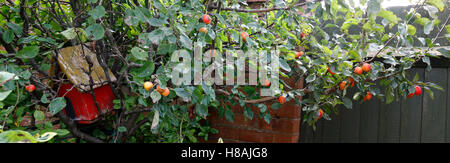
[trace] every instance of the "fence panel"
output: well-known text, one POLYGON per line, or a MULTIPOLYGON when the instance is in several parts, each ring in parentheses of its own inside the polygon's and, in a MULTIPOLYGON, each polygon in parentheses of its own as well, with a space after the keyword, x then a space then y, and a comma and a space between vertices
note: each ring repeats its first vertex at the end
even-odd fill
MULTIPOLYGON (((444 88, 444 92, 433 89, 434 95, 434 101, 424 89, 422 95, 407 99, 402 98, 389 104, 385 104, 384 100, 374 98, 370 101, 361 104, 358 102, 353 102, 353 110, 346 109, 341 106, 339 115, 332 115, 332 121, 321 120, 317 127, 316 133, 306 124, 302 124, 299 143, 313 142, 336 143, 342 142, 343 143, 374 143, 378 142, 383 143, 415 143, 422 142, 426 143, 439 142, 450 142, 450 102, 450 93, 447 88, 450 88, 450 69, 448 65, 442 65, 434 67, 431 71, 426 71, 424 66, 420 67, 413 68, 407 72, 407 76, 410 80, 418 73, 421 81, 432 82, 444 88)), ((383 94, 385 89, 378 86, 383 94)))

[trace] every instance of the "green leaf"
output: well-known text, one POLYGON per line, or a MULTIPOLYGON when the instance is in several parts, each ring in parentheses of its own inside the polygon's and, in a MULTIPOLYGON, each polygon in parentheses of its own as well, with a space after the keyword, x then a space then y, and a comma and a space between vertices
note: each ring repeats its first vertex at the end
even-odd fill
POLYGON ((343 100, 344 106, 348 109, 352 109, 352 100, 346 97, 344 97, 343 100))
POLYGON ((14 23, 8 23, 7 26, 14 31, 14 32, 19 38, 22 34, 22 32, 23 28, 19 25, 14 23))
POLYGON ((427 87, 423 87, 424 89, 429 95, 432 100, 434 100, 434 94, 432 90, 427 87))
POLYGON ((156 45, 157 45, 163 40, 165 36, 164 31, 160 29, 155 29, 157 30, 154 30, 150 33, 142 33, 139 35, 139 39, 138 41, 144 45, 150 45, 148 44, 152 43, 156 45))
POLYGON ((248 107, 245 107, 244 112, 244 116, 251 120, 253 119, 254 113, 252 109, 248 107))
POLYGON ((358 92, 354 94, 353 99, 354 100, 358 100, 360 98, 361 94, 361 92, 358 92))
POLYGON ((39 110, 35 110, 34 114, 33 115, 35 119, 39 121, 43 121, 45 119, 45 115, 44 112, 43 112, 39 110))
POLYGON ((42 103, 49 103, 48 99, 47 98, 48 95, 44 93, 41 98, 42 99, 40 99, 42 103))
POLYGON ((11 90, 7 90, 5 91, 0 89, 0 101, 2 101, 8 97, 8 95, 13 91, 11 90))
POLYGON ((21 58, 33 58, 37 56, 39 52, 39 46, 29 46, 25 47, 19 51, 17 52, 16 57, 21 58))
POLYGON ((276 110, 280 108, 281 106, 281 104, 279 103, 273 103, 271 106, 272 109, 276 110))
POLYGON ((291 70, 291 67, 289 65, 284 59, 280 58, 279 60, 280 66, 282 69, 288 72, 292 71, 291 70))
POLYGON ((400 18, 397 17, 393 12, 382 9, 381 9, 377 15, 378 16, 379 16, 386 19, 392 23, 397 24, 400 19, 400 18))
POLYGON ((434 6, 439 9, 440 12, 443 12, 445 7, 445 5, 443 1, 441 0, 428 0, 426 1, 429 5, 430 4, 434 6))
POLYGON ((140 60, 148 60, 148 54, 142 49, 138 47, 133 47, 131 50, 132 55, 137 59, 140 60))
POLYGON ((182 45, 183 46, 188 49, 192 50, 192 40, 188 37, 184 35, 181 35, 180 37, 180 41, 182 45))
POLYGON ((14 38, 14 33, 13 31, 8 29, 7 31, 6 29, 2 36, 2 38, 5 42, 6 43, 8 44, 11 43, 14 38))
POLYGON ((316 75, 314 74, 309 75, 306 79, 305 79, 307 83, 309 83, 315 80, 316 79, 316 75))
POLYGON ((58 135, 63 136, 70 134, 70 131, 66 129, 57 129, 56 132, 58 135))
POLYGON ((96 24, 93 24, 87 27, 85 31, 88 37, 93 40, 98 40, 103 38, 104 36, 104 31, 105 33, 103 26, 99 24, 95 23, 96 24))
POLYGON ((162 24, 167 24, 167 21, 162 20, 154 18, 148 18, 147 21, 150 25, 155 26, 159 26, 157 27, 164 25, 162 24))
POLYGON ((36 143, 37 141, 29 132, 18 130, 10 130, 0 133, 0 143, 36 143))
POLYGON ((70 28, 60 33, 66 38, 66 39, 71 40, 75 38, 77 34, 76 33, 75 29, 74 28, 70 28))
POLYGON ((450 58, 450 50, 448 50, 445 48, 440 48, 436 50, 439 51, 441 54, 442 55, 447 58, 450 58))
POLYGON ((159 122, 159 113, 158 109, 153 109, 154 111, 154 116, 152 122, 151 129, 155 129, 157 126, 159 122))
POLYGON ((17 76, 13 73, 8 72, 4 71, 0 71, 0 83, 4 82, 11 79, 13 80, 17 80, 20 78, 17 76), (11 78, 15 77, 14 78, 14 79, 11 78))
POLYGON ((233 122, 234 117, 234 113, 231 108, 228 108, 230 106, 227 105, 227 109, 225 111, 225 117, 229 122, 233 122))
POLYGON ((358 24, 360 21, 356 19, 352 19, 354 18, 350 19, 349 19, 344 22, 341 27, 342 32, 343 31, 347 31, 350 26, 354 25, 358 25, 358 24))
POLYGON ((98 0, 88 0, 88 3, 97 3, 98 0))
POLYGON ((118 132, 127 132, 127 131, 126 127, 122 126, 121 126, 117 128, 118 132))
POLYGON ((432 83, 427 83, 428 85, 429 86, 436 89, 441 91, 445 91, 444 88, 443 88, 440 86, 436 84, 432 83))
POLYGON ((174 90, 177 95, 178 96, 182 98, 190 98, 191 96, 191 94, 183 88, 175 88, 174 90))
POLYGON ((55 132, 47 132, 43 134, 36 139, 37 142, 46 142, 50 140, 55 136, 58 134, 55 132))
POLYGON ((424 29, 424 34, 429 35, 430 33, 433 29, 433 27, 434 21, 429 21, 429 22, 425 24, 424 29))
POLYGON ((155 67, 155 66, 154 62, 147 61, 147 62, 144 63, 144 64, 141 68, 137 69, 134 71, 133 70, 133 75, 136 76, 137 76, 142 78, 147 77, 153 74, 155 67))
POLYGON ((265 122, 268 124, 270 124, 271 119, 271 115, 269 113, 265 113, 264 118, 265 122))
POLYGON ((392 87, 387 87, 386 90, 385 94, 386 98, 386 103, 389 104, 392 102, 393 102, 394 98, 395 98, 394 91, 392 87))
POLYGON ((93 19, 98 19, 102 17, 106 14, 105 8, 102 6, 100 5, 98 6, 94 9, 88 12, 90 13, 87 13, 91 16, 92 16, 93 19))
POLYGON ((413 83, 417 83, 417 81, 418 81, 420 76, 419 75, 417 72, 413 80, 413 83))
POLYGON ((153 103, 154 103, 158 102, 161 98, 161 94, 155 90, 150 94, 151 99, 152 97, 153 103))
POLYGON ((410 25, 406 26, 408 27, 408 31, 407 29, 409 35, 415 35, 416 32, 416 28, 414 26, 410 25))
POLYGON ((65 107, 66 107, 66 99, 65 101, 64 97, 58 97, 51 101, 51 102, 48 107, 51 114, 54 115, 60 111, 65 107))
POLYGON ((368 3, 367 12, 370 14, 377 14, 381 8, 380 1, 381 0, 369 0, 368 3))

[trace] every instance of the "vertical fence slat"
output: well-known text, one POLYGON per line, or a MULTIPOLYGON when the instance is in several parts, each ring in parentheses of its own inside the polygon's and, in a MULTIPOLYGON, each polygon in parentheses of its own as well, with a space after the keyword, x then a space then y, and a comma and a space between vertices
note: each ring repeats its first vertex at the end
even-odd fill
POLYGON ((324 121, 323 126, 323 143, 339 143, 340 129, 340 115, 337 115, 333 114, 329 116, 331 116, 331 120, 321 120, 324 121))
POLYGON ((313 135, 314 135, 313 140, 314 143, 320 143, 322 142, 323 134, 323 130, 324 126, 323 128, 324 120, 322 119, 316 122, 316 130, 313 135))
POLYGON ((352 109, 351 110, 347 109, 340 109, 341 122, 340 124, 341 128, 340 137, 340 142, 345 143, 355 143, 359 142, 359 133, 360 115, 359 117, 360 111, 360 105, 358 104, 354 104, 352 109))
MULTIPOLYGON (((446 93, 444 92, 434 90, 434 100, 432 100, 428 94, 424 90, 423 101, 422 128, 421 142, 429 143, 439 142, 443 142, 445 141, 446 109, 446 93)), ((441 86, 446 90, 447 84, 447 68, 433 68, 432 71, 425 71, 425 81, 432 82, 441 86)))
POLYGON ((448 87, 444 88, 444 92, 448 93, 447 94, 446 103, 446 121, 446 143, 449 143, 450 141, 450 101, 450 90, 449 92, 450 86, 450 68, 447 68, 447 74, 448 72, 447 79, 447 86, 448 87))
MULTIPOLYGON (((415 96, 410 99, 407 99, 402 101, 401 112, 401 121, 400 142, 403 143, 416 143, 420 142, 421 130, 422 108, 423 96, 415 96)), ((416 73, 419 74, 419 81, 423 81, 424 79, 424 68, 413 68, 412 71, 408 71, 409 77, 409 79, 413 79, 416 73)))
MULTIPOLYGON (((401 101, 399 100, 400 101, 395 101, 389 104, 382 104, 380 109, 379 128, 378 138, 378 142, 383 143, 397 143, 399 142, 400 132, 400 113, 401 101)), ((396 97, 399 98, 403 98, 401 97, 396 97)))
POLYGON ((373 99, 369 101, 364 102, 361 106, 360 123, 361 124, 360 129, 360 142, 363 143, 376 143, 377 141, 378 129, 379 111, 380 107, 380 102, 381 102, 378 98, 374 97, 373 98, 373 99))
POLYGON ((300 143, 309 143, 313 142, 313 131, 312 127, 310 127, 307 123, 303 123, 301 122, 300 139, 300 143))

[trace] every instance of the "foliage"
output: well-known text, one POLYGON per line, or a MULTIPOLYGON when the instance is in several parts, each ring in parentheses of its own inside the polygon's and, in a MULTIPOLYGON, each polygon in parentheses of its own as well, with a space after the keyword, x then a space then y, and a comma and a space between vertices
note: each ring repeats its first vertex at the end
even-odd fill
MULTIPOLYGON (((0 57, 2 75, 0 79, 4 80, 13 73, 19 77, 0 85, 0 122, 5 130, 34 130, 39 133, 56 132, 63 141, 70 141, 74 137, 83 137, 86 142, 198 142, 197 137, 207 140, 208 134, 218 132, 209 126, 208 117, 211 108, 231 122, 234 116, 231 106, 238 105, 243 106, 246 119, 263 118, 269 124, 271 119, 267 103, 284 96, 287 101, 294 100, 297 105, 301 105, 304 112, 304 121, 311 125, 316 123, 322 109, 324 119, 330 119, 341 103, 350 110, 353 102, 363 102, 367 91, 388 103, 414 92, 414 86, 419 85, 433 97, 433 93, 430 88, 443 89, 435 84, 408 79, 405 72, 419 61, 425 62, 431 71, 430 57, 450 56, 445 49, 440 49, 438 54, 430 52, 441 32, 448 32, 444 37, 449 38, 448 21, 440 21, 436 15, 448 6, 441 0, 423 0, 409 10, 406 17, 399 17, 381 6, 382 0, 361 0, 358 7, 353 1, 325 0, 302 2, 295 0, 273 0, 266 3, 263 9, 249 9, 245 1, 209 0, 113 0, 109 1, 95 0, 66 1, 46 0, 0 0, 0 31, 3 48, 0 57), (237 50, 255 49, 259 54, 275 49, 280 50, 280 82, 281 91, 273 98, 262 98, 258 90, 263 86, 229 86, 201 84, 176 86, 171 83, 172 73, 178 63, 170 60, 175 50, 185 50, 192 56, 195 44, 203 46, 203 50, 217 49, 219 54, 232 54, 237 50), (52 116, 64 120, 64 114, 59 114, 66 105, 65 99, 57 96, 57 85, 66 80, 63 76, 54 75, 57 70, 57 49, 81 43, 95 51, 103 68, 112 70, 118 81, 109 81, 117 98, 114 102, 116 115, 102 115, 99 122, 80 131, 77 126, 67 122, 51 121, 52 116), (305 81, 304 88, 294 88, 285 82, 286 77, 305 81), (353 68, 370 62, 371 70, 360 75, 353 73, 353 68), (338 89, 338 84, 350 78, 355 80, 354 94, 348 94, 352 83, 348 81, 343 90, 338 89), (26 126, 19 124, 30 117, 41 123, 26 126), (24 86, 31 83, 37 86, 36 92, 29 93, 25 91, 24 86), (147 92, 143 87, 144 81, 152 81, 156 86, 147 92), (157 86, 171 90, 169 96, 163 96, 156 90, 157 86), (211 15, 211 24, 202 23, 201 18, 205 13, 211 15), (421 8, 425 8, 431 17, 422 16, 415 12, 421 8), (305 48, 305 54, 295 60, 295 52, 305 48), (422 43, 425 49, 411 46, 417 40, 422 43), (418 29, 422 29, 427 38, 417 36, 418 29), (250 35, 244 41, 240 34, 244 31, 250 35), (384 90, 374 87, 377 81, 383 86, 384 90), (207 33, 198 32, 201 27, 207 27, 207 33), (437 31, 437 36, 431 36, 432 31, 437 31), (398 49, 409 46, 410 50, 398 49), (302 100, 298 100, 298 96, 303 96, 302 100), (258 108, 258 115, 253 108, 258 108)), ((275 109, 280 108, 279 103, 269 105, 275 109)))

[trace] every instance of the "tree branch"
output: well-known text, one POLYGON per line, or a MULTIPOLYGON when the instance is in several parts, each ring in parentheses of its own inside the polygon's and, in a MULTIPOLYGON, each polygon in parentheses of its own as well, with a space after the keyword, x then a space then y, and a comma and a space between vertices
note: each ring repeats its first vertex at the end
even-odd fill
MULTIPOLYGON (((305 5, 310 2, 302 2, 303 3, 298 3, 291 6, 285 7, 276 7, 261 9, 246 9, 228 8, 221 8, 221 10, 228 11, 240 12, 251 13, 258 13, 274 11, 279 10, 288 10, 292 8, 300 7, 305 5)), ((216 6, 210 5, 209 7, 208 5, 208 10, 215 9, 219 9, 220 7, 221 6, 216 6)), ((317 1, 311 2, 312 3, 319 2, 323 0, 319 0, 317 1)))

